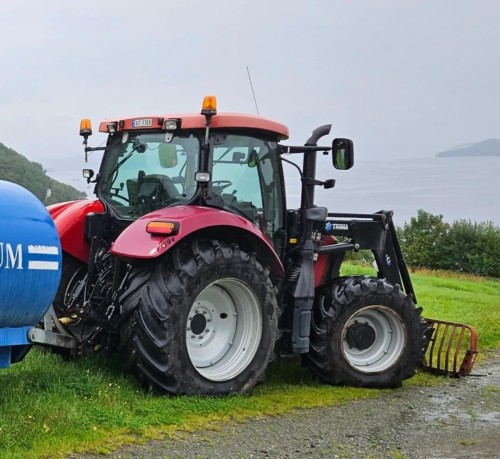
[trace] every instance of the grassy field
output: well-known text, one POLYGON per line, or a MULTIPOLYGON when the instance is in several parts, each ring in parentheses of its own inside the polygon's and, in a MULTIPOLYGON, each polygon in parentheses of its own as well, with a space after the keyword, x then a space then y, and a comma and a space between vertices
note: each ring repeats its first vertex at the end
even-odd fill
MULTIPOLYGON (((296 408, 332 405, 355 399, 378 396, 379 391, 325 386, 318 382, 302 367, 297 359, 283 359, 270 365, 267 383, 258 387, 252 396, 234 396, 223 398, 181 397, 173 398, 156 396, 143 392, 134 381, 121 373, 118 362, 97 356, 90 356, 77 362, 66 362, 57 356, 35 348, 23 362, 0 372, 0 458, 18 458, 61 457, 70 452, 89 450, 105 453, 118 445, 171 435, 202 428, 218 427, 225 421, 263 415, 278 415, 296 408)), ((480 349, 486 351, 500 347, 500 281, 445 273, 418 272, 412 274, 419 303, 423 306, 425 317, 465 322, 474 325, 478 329, 480 349)), ((426 374, 420 374, 404 384, 437 384, 440 380, 426 374)), ((370 273, 370 269, 350 266, 345 273, 370 273)))

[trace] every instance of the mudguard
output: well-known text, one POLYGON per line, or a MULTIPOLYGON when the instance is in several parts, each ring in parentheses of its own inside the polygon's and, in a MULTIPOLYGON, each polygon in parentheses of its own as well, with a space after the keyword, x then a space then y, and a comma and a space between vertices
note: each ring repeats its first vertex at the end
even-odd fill
POLYGON ((229 212, 219 209, 196 206, 175 206, 162 209, 148 214, 138 219, 124 230, 115 241, 110 252, 125 259, 153 259, 161 256, 187 237, 200 233, 195 236, 215 238, 223 234, 230 234, 233 241, 237 242, 243 239, 258 254, 261 262, 269 266, 273 275, 280 278, 284 277, 284 271, 282 263, 265 235, 252 223, 244 218, 229 212), (177 234, 170 236, 149 234, 146 230, 146 225, 152 221, 162 221, 175 222, 178 226, 177 234))
POLYGON ((86 263, 88 262, 90 249, 90 244, 84 238, 84 227, 86 215, 90 213, 102 213, 105 209, 103 203, 98 200, 91 201, 87 200, 81 200, 55 204, 47 207, 53 219, 61 241, 61 247, 64 252, 68 253, 86 263))

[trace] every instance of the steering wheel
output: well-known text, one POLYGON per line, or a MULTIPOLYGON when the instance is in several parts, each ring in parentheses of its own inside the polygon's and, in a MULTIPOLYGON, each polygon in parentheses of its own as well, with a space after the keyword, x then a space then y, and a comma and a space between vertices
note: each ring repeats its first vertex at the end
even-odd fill
POLYGON ((216 180, 212 181, 213 188, 217 188, 217 189, 213 191, 219 192, 223 191, 223 190, 232 185, 232 181, 228 180, 216 180))

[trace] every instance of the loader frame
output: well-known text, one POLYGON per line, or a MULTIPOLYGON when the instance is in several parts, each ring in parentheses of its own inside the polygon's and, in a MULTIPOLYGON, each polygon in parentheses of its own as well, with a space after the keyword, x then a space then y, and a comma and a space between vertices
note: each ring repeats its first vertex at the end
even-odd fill
MULTIPOLYGON (((325 224, 324 234, 339 237, 345 240, 331 245, 322 246, 319 250, 319 254, 330 254, 345 253, 350 250, 372 250, 378 271, 377 277, 384 278, 394 285, 400 285, 404 290, 406 294, 411 295, 416 305, 417 300, 406 262, 403 255, 395 227, 392 219, 393 211, 380 211, 373 214, 330 213, 325 224)), ((434 374, 447 375, 454 377, 470 375, 478 354, 477 345, 477 333, 473 326, 455 322, 426 318, 429 327, 427 335, 428 344, 422 364, 422 368, 434 374)), ((325 273, 323 278, 331 278, 338 275, 338 271, 331 272, 335 265, 330 264, 330 272, 325 273)))

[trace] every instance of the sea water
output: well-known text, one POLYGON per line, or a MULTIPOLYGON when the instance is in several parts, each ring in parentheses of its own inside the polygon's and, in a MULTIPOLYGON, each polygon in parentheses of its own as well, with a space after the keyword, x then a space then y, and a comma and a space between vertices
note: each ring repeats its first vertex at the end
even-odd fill
MULTIPOLYGON (((336 186, 332 189, 326 190, 317 186, 315 203, 320 206, 326 206, 330 212, 344 212, 371 213, 381 210, 393 210, 395 224, 399 226, 416 216, 419 208, 435 215, 443 215, 443 220, 450 223, 456 220, 489 221, 500 227, 500 156, 496 157, 482 157, 418 158, 408 159, 402 158, 374 161, 355 160, 355 165, 350 171, 335 171, 331 166, 321 161, 319 170, 323 180, 327 178, 336 178, 336 186)), ((300 189, 289 185, 289 206, 298 206, 300 202, 300 189)), ((287 171, 287 176, 294 176, 290 167, 287 171)))

